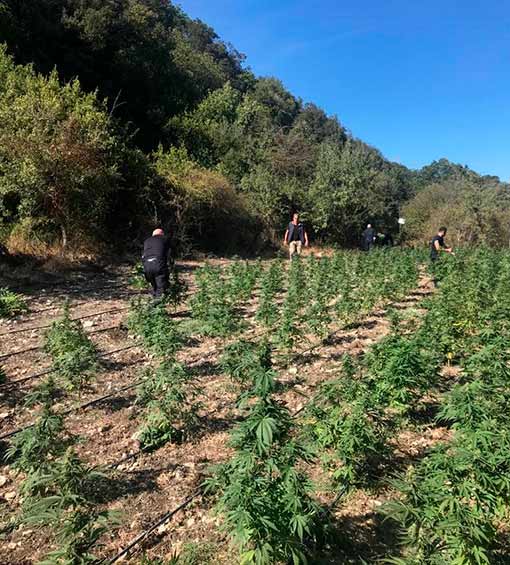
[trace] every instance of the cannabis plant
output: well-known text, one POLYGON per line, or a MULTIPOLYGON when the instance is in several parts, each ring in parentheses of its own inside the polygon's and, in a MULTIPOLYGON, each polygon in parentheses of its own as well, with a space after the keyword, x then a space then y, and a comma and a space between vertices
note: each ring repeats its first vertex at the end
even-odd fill
POLYGON ((201 332, 206 335, 225 337, 237 331, 240 327, 240 317, 235 300, 230 295, 228 282, 222 277, 220 269, 207 265, 198 271, 196 276, 197 290, 190 302, 193 318, 201 324, 201 332))
POLYGON ((148 283, 145 277, 143 264, 137 263, 132 269, 131 275, 129 279, 128 284, 132 287, 136 289, 143 289, 147 288, 148 283))
POLYGON ((339 379, 323 384, 306 410, 305 416, 306 426, 312 442, 323 454, 323 461, 332 474, 333 482, 344 490, 357 486, 363 486, 372 478, 378 465, 387 451, 386 438, 389 430, 382 409, 375 404, 370 390, 363 382, 352 379, 352 374, 345 363, 347 371, 339 379))
POLYGON ((70 319, 69 304, 65 303, 62 317, 53 323, 46 333, 44 347, 46 352, 51 355, 54 369, 56 374, 63 382, 64 387, 70 390, 80 389, 87 383, 96 372, 98 367, 96 347, 85 333, 80 321, 70 319))
POLYGON ((104 482, 105 476, 98 470, 87 466, 80 460, 72 448, 68 448, 64 455, 55 461, 45 473, 31 476, 31 491, 40 495, 24 499, 22 521, 27 524, 48 525, 54 530, 59 547, 48 554, 42 562, 48 565, 86 564, 96 562, 97 558, 90 552, 91 548, 117 519, 113 513, 98 510, 97 505, 101 500, 97 487, 104 482))
POLYGON ((168 314, 164 305, 160 303, 156 304, 139 300, 134 300, 131 305, 131 309, 127 322, 129 330, 141 338, 145 346, 154 354, 161 357, 169 358, 173 358, 175 354, 182 346, 183 338, 176 324, 168 314))
POLYGON ((222 371, 239 384, 252 386, 260 370, 269 370, 271 366, 270 350, 267 341, 263 341, 261 344, 244 340, 240 340, 226 346, 220 360, 219 364, 222 371))
POLYGON ((5 318, 14 316, 22 313, 28 310, 25 302, 22 296, 9 290, 8 288, 0 288, 0 318, 5 318))
POLYGON ((180 442, 186 439, 191 434, 198 424, 198 412, 201 405, 195 400, 199 390, 193 385, 189 374, 184 366, 173 361, 165 361, 156 369, 147 369, 143 382, 138 389, 138 403, 144 406, 143 424, 138 433, 138 438, 142 449, 147 451, 156 449, 168 442, 180 442))
POLYGON ((257 393, 257 401, 251 405, 244 421, 236 427, 232 434, 230 443, 235 452, 231 460, 217 468, 215 475, 207 483, 207 489, 218 494, 217 510, 223 515, 224 521, 223 527, 239 546, 242 563, 260 565, 278 562, 306 563, 307 547, 304 543, 313 539, 318 529, 319 506, 311 497, 311 483, 303 473, 303 465, 312 461, 312 454, 295 436, 293 421, 287 409, 274 398, 274 380, 263 377, 255 386, 257 393))
POLYGON ((403 558, 392 559, 391 563, 425 563, 488 564, 494 563, 498 544, 498 525, 509 518, 508 505, 510 494, 510 430, 497 428, 490 421, 481 425, 478 430, 461 434, 452 444, 437 447, 420 463, 394 484, 400 493, 399 498, 384 506, 384 513, 399 525, 405 549, 403 558))

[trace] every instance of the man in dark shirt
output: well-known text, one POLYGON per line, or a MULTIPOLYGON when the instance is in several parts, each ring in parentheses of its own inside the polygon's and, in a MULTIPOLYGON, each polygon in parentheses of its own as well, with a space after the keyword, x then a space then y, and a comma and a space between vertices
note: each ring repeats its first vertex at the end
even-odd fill
POLYGON ((288 225, 284 238, 284 245, 289 245, 289 256, 291 260, 295 254, 299 255, 301 254, 302 246, 308 246, 309 244, 308 235, 304 226, 299 220, 299 214, 294 213, 291 221, 288 225))
POLYGON ((432 262, 436 261, 439 257, 439 252, 443 251, 447 253, 452 253, 452 248, 445 245, 444 238, 447 231, 447 227, 441 227, 431 241, 430 248, 430 255, 432 262))
POLYGON ((434 286, 438 287, 438 272, 437 274, 436 264, 439 258, 440 253, 443 252, 453 254, 453 251, 451 247, 447 247, 444 241, 445 236, 447 231, 447 227, 440 227, 436 235, 432 239, 430 245, 430 256, 432 264, 432 268, 433 280, 434 286))
POLYGON ((366 229, 363 231, 361 244, 362 250, 366 251, 370 251, 375 241, 376 237, 375 229, 373 228, 371 224, 368 224, 366 229))
POLYGON ((162 229, 159 228, 154 230, 152 236, 145 240, 142 259, 146 280, 152 284, 152 294, 154 298, 161 298, 168 289, 169 281, 168 259, 171 249, 171 245, 170 238, 165 235, 162 229))

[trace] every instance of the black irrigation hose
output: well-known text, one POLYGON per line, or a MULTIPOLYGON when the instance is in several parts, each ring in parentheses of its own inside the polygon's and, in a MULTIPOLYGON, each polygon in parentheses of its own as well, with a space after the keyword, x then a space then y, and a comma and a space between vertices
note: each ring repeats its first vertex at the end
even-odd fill
MULTIPOLYGON (((98 562, 98 565, 105 563, 111 565, 129 553, 134 547, 138 545, 150 535, 156 529, 171 519, 174 515, 188 506, 194 500, 203 493, 201 487, 191 495, 173 510, 166 513, 159 519, 135 538, 124 548, 111 559, 104 558, 98 562)), ((323 512, 324 516, 328 514, 334 507, 338 501, 343 495, 347 489, 346 486, 337 493, 334 499, 323 512)), ((117 462, 107 465, 108 468, 114 468, 131 459, 138 457, 142 452, 142 450, 123 458, 117 462)), ((305 408, 303 407, 290 416, 294 418, 305 408)), ((306 397, 310 400, 312 397, 306 397)))
MULTIPOLYGON (((134 383, 118 389, 108 394, 86 402, 74 407, 58 413, 59 416, 65 416, 71 413, 82 410, 108 399, 120 393, 134 388, 140 385, 144 380, 139 380, 134 383)), ((33 427, 35 423, 32 423, 12 431, 0 436, 1 441, 33 427)), ((134 365, 140 363, 145 360, 143 359, 131 364, 134 365)))
POLYGON ((122 550, 111 559, 104 558, 98 562, 98 564, 105 563, 111 565, 119 560, 129 553, 130 550, 141 542, 147 537, 156 529, 172 518, 178 512, 186 507, 195 499, 202 494, 202 489, 198 489, 174 509, 166 513, 149 528, 145 530, 134 539, 122 550))
MULTIPOLYGON (((83 316, 72 318, 72 321, 76 321, 88 318, 104 315, 104 314, 115 313, 124 311, 129 310, 130 307, 123 307, 121 308, 112 309, 92 314, 88 314, 83 316)), ((2 333, 0 335, 2 337, 17 333, 28 331, 33 331, 37 330, 44 329, 51 327, 52 323, 44 324, 44 325, 28 327, 29 328, 21 328, 2 333)))
MULTIPOLYGON (((10 352, 10 353, 0 355, 0 361, 10 357, 42 349, 45 347, 43 345, 39 345, 22 350, 10 352)), ((115 329, 119 329, 123 326, 116 324, 115 325, 97 329, 93 330, 89 332, 85 332, 87 336, 90 335, 99 333, 115 329)))
MULTIPOLYGON (((14 386, 14 385, 41 377, 56 371, 55 367, 47 369, 47 370, 15 380, 0 384, 0 390, 14 386)), ((106 357, 120 352, 135 348, 140 345, 134 344, 132 345, 126 346, 118 349, 98 354, 98 358, 106 357)))
MULTIPOLYGON (((59 305, 49 306, 45 307, 38 310, 29 310, 27 313, 28 315, 37 314, 56 309, 62 308, 62 304, 57 304, 59 305)), ((70 304, 70 308, 74 308, 83 305, 88 304, 90 300, 82 300, 84 301, 77 302, 73 304, 70 304)), ((139 294, 146 291, 142 290, 136 290, 128 289, 122 294, 139 294)))

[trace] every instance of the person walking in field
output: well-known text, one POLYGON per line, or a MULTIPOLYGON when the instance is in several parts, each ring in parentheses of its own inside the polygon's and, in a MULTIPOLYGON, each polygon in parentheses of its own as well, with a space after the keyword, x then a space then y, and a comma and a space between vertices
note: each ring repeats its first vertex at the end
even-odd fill
POLYGON ((151 237, 147 238, 144 242, 142 260, 146 280, 152 285, 152 296, 158 299, 163 297, 167 290, 169 285, 169 274, 168 261, 171 250, 171 242, 170 238, 166 236, 161 228, 157 228, 153 232, 151 237))
POLYGON ((366 229, 362 233, 361 243, 361 247, 363 251, 370 251, 373 246, 376 239, 376 233, 374 229, 371 224, 367 224, 366 229))
POLYGON ((432 239, 430 243, 430 257, 432 266, 433 280, 434 286, 438 286, 437 272, 436 265, 441 253, 443 252, 453 254, 453 250, 452 247, 448 247, 445 243, 444 239, 446 235, 447 231, 447 227, 440 227, 436 235, 432 239))
POLYGON ((289 257, 291 260, 295 254, 300 255, 302 251, 302 247, 309 245, 308 235, 304 226, 299 220, 299 213, 294 213, 285 233, 284 240, 284 245, 289 245, 289 257))

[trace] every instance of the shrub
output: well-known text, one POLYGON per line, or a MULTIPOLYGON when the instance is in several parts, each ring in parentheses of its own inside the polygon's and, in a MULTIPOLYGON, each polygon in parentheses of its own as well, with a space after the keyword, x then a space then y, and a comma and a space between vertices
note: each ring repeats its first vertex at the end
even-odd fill
POLYGON ((20 314, 24 312, 28 309, 24 300, 21 295, 15 293, 11 291, 7 288, 0 288, 0 317, 11 317, 20 314))
POLYGON ((131 303, 131 308, 127 322, 128 327, 133 333, 141 338, 145 346, 153 353, 158 356, 169 358, 173 358, 175 354, 182 346, 183 338, 175 323, 170 317, 167 312, 164 304, 160 303, 156 304, 140 300, 136 300, 131 303))
POLYGON ((302 470, 303 465, 312 461, 312 455, 294 435, 295 431, 289 411, 273 397, 275 382, 261 371, 254 384, 255 403, 250 406, 246 419, 233 430, 230 444, 236 452, 229 462, 218 467, 214 476, 207 483, 207 490, 219 493, 217 508, 224 518, 224 528, 237 543, 241 551, 241 563, 266 564, 278 562, 306 563, 305 538, 313 539, 318 529, 319 506, 310 498, 311 483, 302 470))
POLYGON ((137 433, 141 448, 146 451, 156 449, 168 442, 182 442, 190 435, 198 423, 198 411, 201 407, 195 400, 198 392, 184 366, 172 361, 165 361, 155 370, 149 369, 146 373, 142 384, 139 388, 137 402, 145 407, 144 418, 144 424, 137 433))
POLYGON ((98 367, 97 358, 97 352, 95 346, 86 335, 80 322, 70 319, 69 304, 65 304, 62 318, 52 324, 45 336, 44 348, 51 355, 56 373, 64 382, 64 386, 70 390, 82 388, 96 371, 98 367))

